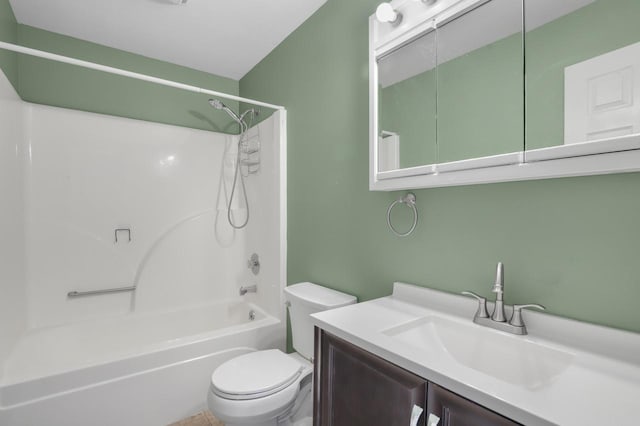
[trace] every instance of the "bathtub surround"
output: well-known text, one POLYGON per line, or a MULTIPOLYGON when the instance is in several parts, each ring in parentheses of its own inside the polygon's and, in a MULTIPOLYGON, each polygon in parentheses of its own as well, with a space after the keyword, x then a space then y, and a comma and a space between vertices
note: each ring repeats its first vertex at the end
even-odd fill
MULTIPOLYGON (((276 112, 251 131, 261 135, 261 173, 246 180, 246 189, 252 204, 251 222, 244 231, 234 231, 225 219, 238 136, 22 102, 7 79, 0 72, 0 106, 2 123, 0 137, 3 208, 0 213, 2 219, 0 324, 0 423, 18 426, 40 424, 53 417, 64 425, 83 425, 98 412, 103 424, 167 424, 203 409, 211 371, 228 358, 251 350, 283 347, 281 290, 284 283, 285 248, 284 175, 285 111, 276 112), (136 292, 68 299, 68 291, 95 290, 136 284, 136 292), (239 285, 257 284, 260 291, 242 298, 253 305, 237 304, 239 285), (251 253, 261 254, 262 268, 257 277, 245 265, 251 253), (128 229, 126 238, 115 239, 115 229, 128 229), (172 403, 156 409, 161 398, 170 398, 172 403)), ((245 207, 236 204, 234 211, 240 215, 245 207)))
MULTIPOLYGON (((253 277, 244 265, 251 252, 265 253, 266 267, 256 279, 270 286, 279 284, 279 235, 281 228, 278 216, 280 171, 278 140, 274 131, 275 116, 261 125, 264 161, 264 174, 247 180, 247 190, 253 205, 252 228, 244 232, 234 232, 226 221, 226 210, 233 174, 227 163, 235 155, 238 137, 178 127, 26 103, 31 158, 27 172, 27 239, 29 314, 30 327, 36 328, 127 312, 155 311, 237 296, 237 289, 231 283, 243 284, 253 277), (138 285, 136 294, 123 293, 94 297, 89 300, 66 300, 67 292, 127 286, 138 285), (114 231, 119 228, 131 229, 131 240, 114 245, 114 231)), ((270 300, 270 312, 280 309, 276 300, 270 300)), ((236 205, 237 214, 242 215, 243 205, 236 205)), ((256 297, 272 297, 267 290, 256 297)))
POLYGON ((291 120, 289 127, 289 228, 288 283, 310 280, 350 293, 366 300, 390 294, 394 280, 411 282, 452 292, 470 290, 489 296, 496 261, 504 261, 506 270, 507 304, 533 300, 545 305, 550 313, 640 332, 640 315, 636 305, 640 297, 640 266, 636 255, 640 251, 639 198, 640 173, 432 189, 416 191, 420 221, 414 235, 403 239, 395 238, 386 227, 385 211, 399 193, 368 192, 368 129, 367 20, 380 1, 349 2, 330 0, 240 81, 240 95, 266 99, 287 106, 291 120))
MULTIPOLYGON (((1 196, 0 219, 0 360, 5 358, 11 348, 27 327, 27 309, 25 284, 26 265, 24 235, 24 221, 25 211, 23 199, 23 163, 19 160, 24 154, 23 146, 22 103, 5 75, 0 72, 0 192, 1 196)), ((0 368, 0 378, 3 372, 0 368)))

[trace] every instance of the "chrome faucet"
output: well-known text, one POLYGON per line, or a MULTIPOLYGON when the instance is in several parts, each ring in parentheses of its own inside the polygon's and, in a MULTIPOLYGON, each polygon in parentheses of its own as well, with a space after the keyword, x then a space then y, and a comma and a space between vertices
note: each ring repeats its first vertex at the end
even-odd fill
POLYGON ((492 289, 492 292, 496 293, 496 299, 495 304, 494 311, 491 317, 492 320, 498 322, 505 322, 506 318, 504 310, 503 293, 504 295, 504 266, 502 262, 498 262, 496 270, 496 276, 494 285, 492 289))
POLYGON ((250 286, 241 286, 239 290, 240 297, 241 296, 243 296, 248 293, 256 293, 257 291, 257 285, 254 285, 250 286))
POLYGON ((465 291, 461 294, 476 298, 478 301, 478 308, 473 320, 476 324, 487 326, 499 330, 519 335, 526 335, 527 331, 522 316, 522 309, 529 308, 533 308, 542 310, 546 309, 541 305, 535 304, 513 305, 513 313, 511 319, 507 323, 504 307, 503 297, 504 291, 504 266, 502 262, 499 262, 496 270, 496 277, 492 292, 496 293, 496 298, 492 315, 490 318, 486 306, 486 298, 480 296, 472 292, 465 291))

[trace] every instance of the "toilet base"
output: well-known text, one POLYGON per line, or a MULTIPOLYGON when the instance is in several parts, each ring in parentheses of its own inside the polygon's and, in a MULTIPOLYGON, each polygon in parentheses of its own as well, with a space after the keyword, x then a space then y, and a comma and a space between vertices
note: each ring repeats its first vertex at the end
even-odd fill
MULTIPOLYGON (((299 392, 296 399, 290 403, 287 407, 283 407, 281 412, 273 417, 265 419, 244 419, 240 422, 236 421, 226 421, 225 426, 312 426, 312 412, 313 408, 312 397, 312 381, 308 380, 302 387, 299 392)), ((212 407, 211 401, 209 401, 209 409, 223 421, 225 420, 224 417, 217 413, 212 407)), ((209 392, 209 399, 213 395, 209 392)))

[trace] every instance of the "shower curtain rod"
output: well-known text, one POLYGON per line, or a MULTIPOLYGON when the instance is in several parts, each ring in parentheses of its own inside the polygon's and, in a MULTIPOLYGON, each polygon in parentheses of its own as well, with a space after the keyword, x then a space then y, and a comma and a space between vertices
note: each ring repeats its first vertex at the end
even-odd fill
POLYGON ((48 59, 59 62, 75 65, 86 68, 140 80, 192 92, 210 95, 236 101, 249 103, 253 105, 280 110, 285 110, 285 107, 277 105, 215 91, 156 77, 90 62, 26 47, 5 42, 0 41, 0 48, 11 51, 37 57, 48 59))

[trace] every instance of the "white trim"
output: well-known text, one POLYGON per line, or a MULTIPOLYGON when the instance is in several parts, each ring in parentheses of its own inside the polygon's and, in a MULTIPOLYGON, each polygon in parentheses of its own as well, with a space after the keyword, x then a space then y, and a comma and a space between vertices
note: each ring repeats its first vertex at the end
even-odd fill
POLYGON ((373 31, 370 48, 377 51, 377 56, 394 49, 425 32, 429 32, 430 27, 434 29, 439 25, 443 25, 465 13, 485 3, 490 0, 453 0, 439 1, 433 4, 411 0, 392 1, 393 8, 403 15, 402 20, 398 26, 387 23, 379 23, 375 18, 375 14, 371 15, 373 31))
POLYGON ((0 48, 19 53, 74 65, 86 68, 145 81, 182 90, 214 96, 236 101, 249 103, 253 105, 284 111, 285 107, 279 105, 271 104, 251 99, 206 89, 165 79, 155 77, 139 73, 128 71, 117 68, 81 60, 26 47, 0 41, 0 48))
POLYGON ((387 171, 377 172, 377 179, 379 180, 392 179, 402 177, 406 177, 418 175, 426 175, 436 173, 436 165, 421 165, 423 166, 418 166, 387 171))
POLYGON ((515 181, 568 177, 620 173, 636 172, 640 171, 640 149, 632 150, 554 159, 501 166, 442 173, 404 177, 392 179, 375 180, 369 190, 390 191, 423 188, 443 187, 515 181))
POLYGON ((429 20, 404 33, 399 35, 395 38, 382 44, 374 49, 376 61, 401 48, 415 40, 436 30, 435 21, 433 20, 429 20))
POLYGON ((280 299, 279 312, 282 321, 286 321, 286 309, 284 295, 284 289, 287 285, 287 258, 288 248, 287 243, 288 227, 287 205, 288 207, 287 194, 287 137, 288 133, 287 124, 287 110, 283 109, 275 112, 279 120, 280 152, 279 160, 280 162, 280 203, 279 207, 280 227, 280 255, 281 281, 279 284, 279 301, 280 299))
POLYGON ((437 172, 440 173, 454 172, 464 170, 476 169, 514 164, 519 164, 523 162, 523 152, 514 152, 512 153, 500 154, 496 155, 474 158, 444 163, 435 164, 434 167, 437 172))
POLYGON ((526 162, 543 161, 555 159, 607 153, 640 149, 640 135, 629 135, 627 136, 576 143, 549 147, 525 151, 525 156, 526 162))
POLYGON ((376 21, 375 14, 369 17, 369 46, 368 50, 369 54, 369 186, 371 190, 375 189, 380 173, 378 173, 378 151, 377 147, 378 139, 378 92, 377 88, 378 76, 378 72, 374 47, 374 41, 376 21))

